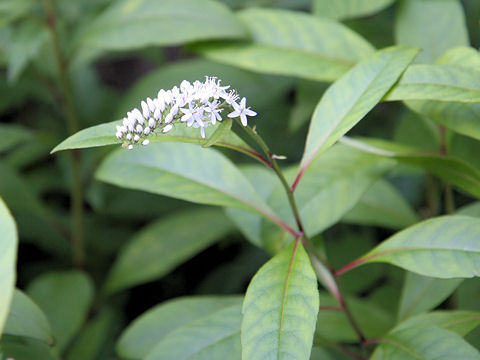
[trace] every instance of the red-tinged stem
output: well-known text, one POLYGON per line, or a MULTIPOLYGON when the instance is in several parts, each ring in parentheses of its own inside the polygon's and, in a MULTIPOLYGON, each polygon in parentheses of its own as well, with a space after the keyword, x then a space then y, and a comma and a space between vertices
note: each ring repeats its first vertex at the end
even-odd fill
POLYGON ((270 168, 272 168, 272 164, 260 154, 258 152, 239 146, 228 143, 223 142, 219 142, 216 144, 223 146, 227 148, 233 149, 243 153, 259 161, 263 164, 270 168))
POLYGON ((363 258, 355 260, 336 271, 334 274, 335 277, 338 277, 343 274, 361 265, 367 261, 369 259, 367 258, 363 258))
POLYGON ((290 191, 293 193, 295 190, 298 184, 306 169, 305 165, 304 167, 301 168, 294 181, 291 187, 290 186, 290 191))
POLYGON ((363 344, 366 345, 376 344, 377 343, 383 342, 386 340, 379 338, 372 338, 374 339, 369 339, 365 340, 363 344))

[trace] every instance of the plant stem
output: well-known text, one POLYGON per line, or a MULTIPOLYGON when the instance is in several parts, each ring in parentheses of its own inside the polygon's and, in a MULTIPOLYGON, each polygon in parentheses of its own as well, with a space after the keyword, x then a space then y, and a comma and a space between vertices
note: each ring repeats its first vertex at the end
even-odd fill
MULTIPOLYGON (((62 104, 64 108, 67 122, 68 131, 71 136, 79 130, 79 125, 74 103, 71 87, 67 72, 67 65, 60 46, 60 41, 56 21, 55 9, 52 0, 44 0, 44 9, 46 17, 46 21, 50 34, 56 61, 59 79, 59 84, 62 94, 62 104)), ((84 264, 83 221, 83 189, 81 177, 81 153, 77 150, 71 150, 73 172, 72 177, 72 186, 70 191, 71 203, 71 239, 73 250, 73 261, 75 266, 81 268, 84 264)))
POLYGON ((334 270, 316 249, 314 244, 305 233, 293 192, 295 188, 290 187, 273 154, 262 138, 258 135, 256 131, 247 126, 247 127, 242 126, 249 136, 261 147, 284 188, 292 211, 300 234, 304 241, 303 243, 310 257, 312 265, 319 279, 329 290, 337 300, 343 310, 362 344, 367 340, 354 318, 346 302, 339 284, 334 275, 334 270))

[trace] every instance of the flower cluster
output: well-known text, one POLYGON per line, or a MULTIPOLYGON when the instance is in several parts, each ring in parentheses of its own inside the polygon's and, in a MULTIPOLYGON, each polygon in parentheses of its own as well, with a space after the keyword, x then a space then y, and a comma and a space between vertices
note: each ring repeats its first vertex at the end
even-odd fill
POLYGON ((220 81, 216 77, 207 77, 204 82, 196 81, 192 83, 184 80, 179 87, 175 86, 171 89, 166 91, 162 89, 158 92, 157 97, 153 99, 149 98, 141 102, 141 111, 137 108, 127 112, 127 116, 123 119, 123 124, 116 127, 116 137, 122 141, 122 146, 131 149, 137 144, 148 145, 150 141, 148 137, 154 134, 168 133, 173 129, 175 124, 181 122, 186 123, 187 127, 199 128, 202 138, 205 138, 205 128, 213 125, 222 120, 221 114, 225 110, 230 118, 239 118, 243 126, 247 126, 247 116, 253 116, 257 114, 246 106, 246 97, 241 99, 235 90, 228 90, 231 86, 222 86, 220 81))

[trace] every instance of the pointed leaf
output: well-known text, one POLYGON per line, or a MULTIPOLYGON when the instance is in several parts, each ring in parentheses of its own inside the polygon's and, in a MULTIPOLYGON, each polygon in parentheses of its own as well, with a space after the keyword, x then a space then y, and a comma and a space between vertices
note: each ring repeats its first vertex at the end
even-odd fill
POLYGON ((319 298, 315 274, 311 266, 308 256, 301 243, 295 241, 279 253, 262 267, 253 278, 247 290, 243 306, 242 333, 242 359, 254 360, 277 359, 288 359, 309 360, 319 305, 319 298))
POLYGON ((444 301, 459 286, 463 279, 439 279, 420 275, 413 273, 407 273, 405 277, 404 284, 402 290, 398 312, 398 319, 401 320, 420 313, 425 312, 435 307, 444 301))
POLYGON ((8 316, 16 279, 16 265, 18 237, 15 222, 8 209, 2 199, 0 197, 0 227, 1 231, 0 244, 0 287, 2 290, 0 293, 0 334, 1 334, 8 316))
POLYGON ((396 43, 418 47, 423 49, 416 60, 416 62, 431 63, 445 51, 453 47, 461 45, 468 45, 469 43, 464 11, 460 2, 456 0, 445 1, 429 0, 404 0, 399 3, 396 15, 395 29, 396 43), (429 26, 425 26, 428 22, 429 26))
POLYGON ((358 265, 370 262, 387 262, 422 275, 441 278, 452 278, 459 277, 466 278, 480 275, 480 245, 478 241, 480 234, 480 219, 458 215, 452 215, 435 218, 421 222, 398 233, 386 240, 371 251, 356 261, 358 265))
POLYGON ((100 180, 124 187, 152 192, 193 202, 238 208, 259 213, 276 222, 278 221, 271 211, 250 183, 241 173, 225 156, 210 148, 202 149, 197 146, 189 144, 163 143, 155 143, 143 148, 130 151, 123 149, 119 149, 106 158, 96 173, 100 180))
POLYGON ((45 315, 37 305, 25 294, 17 288, 14 293, 10 310, 3 334, 35 338, 50 345, 53 345, 53 337, 50 325, 45 315))
POLYGON ((377 347, 370 360, 381 360, 385 359, 392 360, 416 360, 420 359, 425 360, 449 360, 453 359, 472 360, 476 360, 480 359, 480 353, 471 345, 455 333, 438 327, 425 327, 421 326, 400 330, 394 331, 386 337, 384 342, 377 347))
POLYGON ((395 330, 400 330, 415 327, 426 326, 424 327, 434 326, 446 329, 455 332, 461 336, 465 336, 477 327, 480 326, 480 312, 457 310, 452 310, 450 311, 437 311, 425 314, 421 314, 407 319, 395 327, 395 330))
POLYGON ((241 304, 238 303, 217 311, 208 316, 204 316, 196 321, 190 323, 176 329, 162 338, 148 354, 144 360, 199 360, 203 359, 216 360, 241 360, 240 326, 242 317, 241 304))
POLYGON ((188 259, 223 237, 232 230, 232 226, 221 210, 217 209, 203 209, 194 211, 179 213, 159 220, 149 225, 134 236, 121 251, 114 264, 106 282, 106 291, 112 292, 160 278, 188 259), (137 264, 142 264, 141 268, 137 264))
MULTIPOLYGON (((122 124, 122 120, 118 120, 111 122, 98 125, 82 130, 71 136, 62 142, 53 149, 52 153, 63 150, 94 147, 116 144, 120 144, 122 142, 115 137, 115 127, 122 124)), ((178 124, 172 131, 167 134, 162 134, 155 136, 149 136, 150 142, 178 142, 202 144, 205 140, 201 136, 199 131, 188 127, 184 124, 178 124)), ((225 136, 222 142, 217 143, 215 145, 233 148, 240 147, 250 150, 252 149, 236 135, 231 132, 225 136)), ((206 135, 210 137, 217 127, 209 127, 205 129, 206 135)))
POLYGON ((313 115, 301 164, 302 173, 315 157, 319 155, 332 145, 343 135, 347 132, 367 114, 381 99, 397 80, 417 53, 416 49, 405 47, 392 47, 380 51, 367 60, 362 62, 357 65, 327 90, 318 104, 313 115))
POLYGON ((161 1, 151 0, 124 0, 115 2, 106 9, 95 19, 89 22, 78 35, 76 41, 76 46, 80 46, 88 54, 81 57, 86 56, 95 51, 108 50, 128 50, 151 46, 179 45, 187 42, 210 39, 237 38, 244 36, 244 30, 233 14, 226 6, 218 2, 209 0, 165 0, 161 1))
POLYGON ((203 148, 206 148, 216 144, 217 143, 221 140, 228 134, 229 134, 232 126, 232 118, 225 118, 219 125, 215 130, 213 134, 208 138, 206 140, 202 145, 203 148))
POLYGON ((196 45, 192 48, 206 57, 216 61, 233 65, 252 71, 271 74, 290 75, 313 80, 330 81, 337 79, 358 61, 367 57, 373 53, 374 49, 368 42, 359 35, 340 23, 326 18, 320 18, 301 12, 273 9, 252 8, 239 12, 239 17, 249 33, 253 43, 245 44, 233 44, 229 42, 196 45))
POLYGON ((315 15, 337 19, 343 19, 367 16, 382 10, 396 1, 394 0, 337 0, 333 1, 327 0, 313 0, 313 12, 315 15))
POLYGON ((184 329, 191 329, 193 324, 201 324, 206 320, 214 318, 223 311, 240 306, 242 298, 233 296, 213 297, 196 296, 174 299, 161 304, 149 310, 136 319, 122 334, 117 345, 117 352, 123 357, 131 359, 144 359, 155 347, 159 343, 168 336, 184 329))
POLYGON ((397 189, 386 180, 380 179, 364 193, 362 197, 356 205, 343 217, 342 221, 349 223, 374 226, 380 226, 393 229, 401 229, 409 226, 419 221, 419 217, 411 206, 397 189))
POLYGON ((84 273, 75 271, 66 271, 62 272, 50 272, 37 277, 27 286, 27 293, 32 299, 45 313, 51 325, 55 340, 56 346, 60 349, 64 349, 80 328, 87 316, 90 305, 93 298, 93 284, 89 277, 84 273))

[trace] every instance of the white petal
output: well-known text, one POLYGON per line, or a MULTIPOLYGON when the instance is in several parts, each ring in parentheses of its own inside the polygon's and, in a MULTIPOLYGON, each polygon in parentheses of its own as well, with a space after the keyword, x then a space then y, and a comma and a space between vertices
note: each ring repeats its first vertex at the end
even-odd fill
POLYGON ((245 114, 243 112, 240 116, 241 122, 243 126, 247 126, 248 125, 247 120, 247 118, 245 114))
POLYGON ((233 118, 240 116, 241 112, 237 110, 234 111, 228 114, 228 117, 233 118))
POLYGON ((202 126, 200 130, 201 134, 201 137, 204 138, 206 137, 205 132, 205 128, 203 127, 202 126))
POLYGON ((251 110, 250 109, 250 108, 246 109, 245 109, 244 113, 249 116, 255 116, 258 114, 255 111, 251 110))

